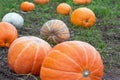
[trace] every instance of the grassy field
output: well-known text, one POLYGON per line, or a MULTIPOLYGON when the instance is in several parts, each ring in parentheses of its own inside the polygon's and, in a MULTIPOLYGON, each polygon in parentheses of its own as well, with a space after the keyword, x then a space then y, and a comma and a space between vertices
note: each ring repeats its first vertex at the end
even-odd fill
MULTIPOLYGON (((19 36, 30 35, 36 36, 40 37, 40 33, 39 30, 46 21, 53 19, 59 19, 65 22, 69 28, 71 33, 71 37, 70 40, 79 40, 87 42, 93 45, 100 53, 104 61, 105 67, 106 68, 105 71, 107 74, 107 70, 114 67, 114 65, 120 66, 120 59, 119 61, 120 55, 120 1, 118 0, 93 0, 91 4, 87 5, 77 5, 72 2, 72 0, 51 0, 51 2, 46 5, 41 5, 35 4, 36 7, 34 11, 26 13, 21 12, 20 7, 21 2, 25 1, 23 0, 0 0, 0 21, 6 13, 12 12, 16 12, 22 15, 25 21, 24 26, 23 28, 18 30, 19 32, 19 36), (71 24, 70 21, 70 15, 66 16, 61 15, 56 13, 56 7, 60 2, 65 2, 69 4, 72 8, 73 10, 80 7, 87 7, 91 9, 95 14, 97 18, 95 25, 90 28, 86 29, 81 27, 78 28, 71 24)), ((108 80, 118 80, 116 79, 105 79, 108 80)), ((34 1, 32 0, 27 0, 30 1, 34 3, 34 1)))

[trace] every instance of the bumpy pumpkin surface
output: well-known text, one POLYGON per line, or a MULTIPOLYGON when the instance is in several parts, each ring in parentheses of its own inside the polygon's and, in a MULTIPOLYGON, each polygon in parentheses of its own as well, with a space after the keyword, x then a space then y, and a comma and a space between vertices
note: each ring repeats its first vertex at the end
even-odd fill
POLYGON ((43 25, 40 31, 40 35, 41 34, 43 38, 47 38, 47 40, 51 41, 56 42, 56 43, 65 41, 69 39, 70 37, 70 35, 69 30, 67 26, 63 21, 59 20, 51 20, 49 21, 48 21, 44 24, 43 25))
POLYGON ((68 15, 72 10, 71 6, 66 3, 60 3, 57 7, 57 13, 60 14, 64 15, 68 15))
POLYGON ((21 10, 25 12, 32 11, 35 9, 35 5, 31 2, 25 1, 21 3, 20 8, 21 10))
POLYGON ((8 62, 9 66, 12 70, 18 74, 26 74, 30 73, 36 75, 38 75, 39 74, 41 65, 43 60, 48 53, 48 52, 51 48, 51 46, 45 41, 39 38, 32 36, 24 36, 22 37, 21 37, 15 40, 11 45, 8 51, 8 62))
POLYGON ((74 0, 72 1, 76 4, 90 4, 92 0, 74 0))
POLYGON ((19 14, 15 12, 11 12, 6 14, 5 15, 2 19, 2 21, 10 23, 16 27, 17 28, 22 28, 24 24, 24 20, 22 16, 19 14))
POLYGON ((41 72, 40 74, 41 80, 102 80, 103 72, 103 63, 100 55, 96 49, 92 46, 89 44, 85 42, 79 41, 67 41, 56 45, 49 53, 48 55, 44 60, 41 68, 41 72))
POLYGON ((9 47, 14 40, 18 37, 18 33, 16 28, 14 28, 16 27, 11 24, 7 22, 0 22, 0 47, 9 47))
POLYGON ((42 4, 43 5, 47 4, 50 0, 33 0, 38 4, 42 4))
POLYGON ((88 8, 84 7, 83 8, 79 8, 74 10, 71 15, 71 23, 77 26, 81 26, 86 28, 89 27, 90 27, 94 25, 96 21, 96 17, 93 11, 88 8))

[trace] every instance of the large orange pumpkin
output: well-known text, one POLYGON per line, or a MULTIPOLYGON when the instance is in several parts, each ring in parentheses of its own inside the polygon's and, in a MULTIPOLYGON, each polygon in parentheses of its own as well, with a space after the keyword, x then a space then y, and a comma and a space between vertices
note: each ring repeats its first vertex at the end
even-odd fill
POLYGON ((74 0, 72 1, 76 4, 90 4, 92 0, 74 0))
POLYGON ((25 12, 32 11, 35 9, 35 5, 31 2, 25 1, 21 3, 20 8, 21 10, 25 12))
POLYGON ((43 5, 47 4, 50 0, 33 0, 38 4, 42 4, 43 5))
POLYGON ((63 42, 58 44, 52 49, 44 60, 42 65, 41 68, 40 74, 41 80, 102 80, 103 74, 103 67, 104 69, 103 63, 101 57, 99 53, 94 47, 89 44, 85 42, 79 41, 65 41, 67 42, 63 42))
POLYGON ((57 20, 52 20, 48 21, 44 24, 43 25, 40 31, 40 33, 43 38, 47 38, 47 40, 51 41, 56 42, 56 43, 65 41, 69 39, 70 37, 70 35, 69 30, 67 26, 63 21, 59 20, 55 19, 57 20))
POLYGON ((71 23, 77 26, 81 26, 86 28, 89 27, 90 27, 94 25, 96 21, 96 17, 94 13, 91 9, 84 7, 76 9, 72 12, 71 17, 71 23))
POLYGON ((72 10, 71 6, 66 3, 60 3, 57 7, 57 13, 60 14, 64 15, 68 15, 72 10))
POLYGON ((16 27, 11 24, 7 22, 0 22, 0 47, 9 47, 14 40, 18 37, 18 33, 16 28, 14 28, 16 27))
POLYGON ((25 74, 30 73, 36 75, 38 75, 39 74, 41 65, 43 60, 48 53, 48 52, 51 48, 51 46, 45 41, 39 38, 32 36, 24 36, 22 37, 21 37, 15 40, 11 45, 8 51, 8 63, 11 69, 17 73, 20 74, 25 74))

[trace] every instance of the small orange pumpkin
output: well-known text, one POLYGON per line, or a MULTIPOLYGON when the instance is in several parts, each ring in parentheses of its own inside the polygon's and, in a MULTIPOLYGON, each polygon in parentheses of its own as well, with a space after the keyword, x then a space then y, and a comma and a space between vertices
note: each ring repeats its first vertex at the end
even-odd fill
POLYGON ((72 1, 76 4, 90 4, 92 0, 74 0, 72 1))
POLYGON ((40 33, 43 38, 47 38, 47 39, 56 43, 65 41, 69 39, 70 37, 70 35, 69 30, 67 26, 63 21, 59 20, 49 20, 51 21, 47 21, 42 27, 40 31, 40 33))
POLYGON ((38 4, 42 4, 43 5, 47 4, 50 0, 33 0, 38 4))
POLYGON ((79 8, 73 11, 71 15, 71 23, 77 26, 81 26, 86 28, 89 27, 93 26, 94 25, 96 21, 96 17, 93 11, 88 8, 84 7, 83 8, 79 8))
POLYGON ((40 74, 41 80, 102 80, 103 75, 104 71, 103 70, 104 68, 103 63, 101 57, 99 53, 94 47, 89 44, 85 42, 79 41, 67 41, 58 44, 52 49, 44 60, 42 65, 41 68, 40 74))
POLYGON ((60 3, 57 7, 57 13, 60 14, 64 15, 68 15, 72 10, 71 6, 66 3, 60 3))
POLYGON ((35 5, 31 2, 25 1, 21 3, 20 8, 21 10, 25 12, 32 11, 35 9, 35 5))
POLYGON ((45 57, 48 53, 48 52, 51 48, 51 46, 45 41, 37 37, 31 36, 22 36, 24 37, 20 37, 13 42, 10 47, 8 51, 8 63, 10 68, 18 74, 26 74, 30 73, 35 75, 39 75, 40 70, 42 62, 45 57))
POLYGON ((14 40, 18 37, 18 33, 16 28, 14 28, 16 27, 11 24, 7 22, 0 22, 0 47, 9 47, 14 40))

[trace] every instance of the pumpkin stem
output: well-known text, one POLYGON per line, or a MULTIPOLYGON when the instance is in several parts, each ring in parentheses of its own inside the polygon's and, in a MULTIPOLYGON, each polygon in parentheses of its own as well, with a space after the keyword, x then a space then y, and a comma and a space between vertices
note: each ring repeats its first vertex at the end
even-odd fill
POLYGON ((8 40, 5 40, 4 43, 6 47, 9 47, 10 45, 10 43, 8 43, 8 40))
POLYGON ((83 76, 86 77, 87 77, 91 74, 90 73, 88 70, 84 70, 83 72, 83 76))
POLYGON ((87 23, 90 21, 87 19, 86 22, 87 23))

